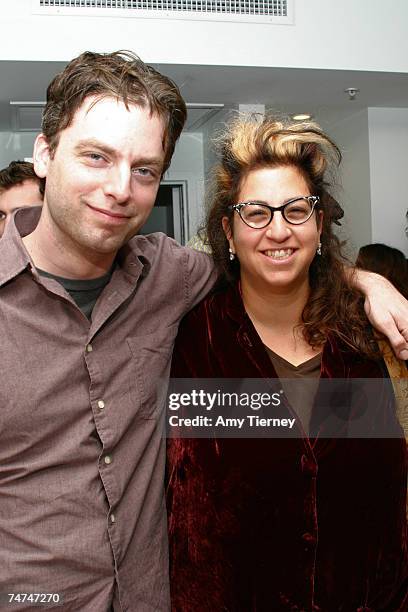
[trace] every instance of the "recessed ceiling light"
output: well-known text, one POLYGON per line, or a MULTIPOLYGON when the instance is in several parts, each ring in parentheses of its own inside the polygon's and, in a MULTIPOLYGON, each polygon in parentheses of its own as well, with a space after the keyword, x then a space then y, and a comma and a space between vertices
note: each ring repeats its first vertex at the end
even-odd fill
POLYGON ((297 115, 292 115, 292 119, 297 121, 301 121, 310 120, 312 117, 312 115, 308 114, 295 114, 297 115))

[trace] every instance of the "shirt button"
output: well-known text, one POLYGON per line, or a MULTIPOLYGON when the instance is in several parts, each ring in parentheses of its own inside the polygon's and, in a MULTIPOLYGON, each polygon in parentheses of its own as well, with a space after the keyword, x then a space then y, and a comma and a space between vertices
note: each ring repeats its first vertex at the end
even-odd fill
POLYGON ((104 458, 105 465, 106 464, 111 464, 112 460, 111 456, 110 455, 106 455, 104 458))
POLYGON ((101 409, 101 410, 105 408, 105 404, 103 400, 99 400, 97 404, 99 409, 101 409))
POLYGON ((86 346, 86 350, 88 353, 92 352, 93 348, 91 344, 89 344, 86 346))
POLYGON ((110 519, 111 523, 115 523, 116 519, 114 514, 113 513, 110 515, 110 519))

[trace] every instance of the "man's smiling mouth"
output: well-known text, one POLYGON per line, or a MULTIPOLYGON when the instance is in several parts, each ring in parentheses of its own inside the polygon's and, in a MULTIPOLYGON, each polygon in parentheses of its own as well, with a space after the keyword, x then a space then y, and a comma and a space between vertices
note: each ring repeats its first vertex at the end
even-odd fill
POLYGON ((104 216, 113 220, 123 221, 128 219, 129 217, 121 213, 110 211, 106 209, 101 209, 87 204, 88 207, 92 210, 104 216))

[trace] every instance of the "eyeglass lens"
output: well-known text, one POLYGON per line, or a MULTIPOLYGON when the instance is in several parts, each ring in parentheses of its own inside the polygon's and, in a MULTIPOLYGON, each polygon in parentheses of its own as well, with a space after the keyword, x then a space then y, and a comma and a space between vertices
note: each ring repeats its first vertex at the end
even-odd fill
MULTIPOLYGON (((274 211, 264 205, 255 203, 248 203, 241 208, 240 213, 243 221, 252 227, 257 228, 265 227, 271 221, 274 211)), ((300 224, 305 222, 311 215, 313 208, 312 204, 306 199, 301 199, 289 203, 283 207, 282 212, 284 219, 290 223, 295 224, 300 224)))

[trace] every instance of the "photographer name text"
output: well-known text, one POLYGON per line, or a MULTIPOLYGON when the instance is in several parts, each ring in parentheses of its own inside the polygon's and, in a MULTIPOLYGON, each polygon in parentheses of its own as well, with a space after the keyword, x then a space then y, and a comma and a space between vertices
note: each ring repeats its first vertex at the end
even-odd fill
POLYGON ((285 418, 281 419, 275 418, 262 418, 257 415, 250 415, 240 418, 230 418, 219 416, 215 419, 211 417, 200 415, 190 418, 181 417, 177 415, 171 415, 169 418, 169 426, 174 427, 215 427, 236 428, 240 429, 245 425, 251 427, 288 427, 290 430, 294 426, 296 419, 285 418))

